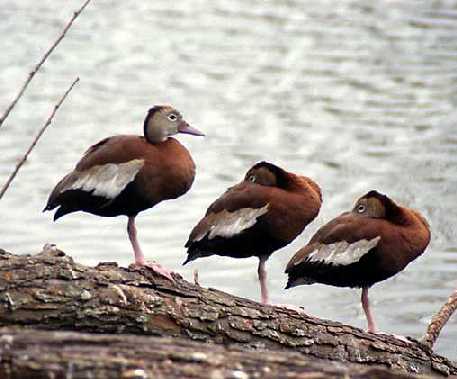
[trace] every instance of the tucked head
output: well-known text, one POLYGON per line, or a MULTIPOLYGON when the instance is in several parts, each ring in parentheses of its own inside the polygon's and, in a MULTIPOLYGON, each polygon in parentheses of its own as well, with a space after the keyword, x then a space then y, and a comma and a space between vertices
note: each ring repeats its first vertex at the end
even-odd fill
POLYGON ((183 118, 179 111, 168 105, 157 105, 149 109, 144 121, 144 135, 147 141, 151 143, 159 143, 164 141, 169 137, 179 133, 190 134, 192 135, 203 136, 204 134, 195 128, 191 127, 183 118))
POLYGON ((250 182, 265 186, 267 186, 283 188, 287 187, 289 181, 288 177, 288 173, 279 167, 271 163, 263 161, 255 164, 246 174, 244 180, 250 182))
POLYGON ((381 218, 392 220, 398 216, 400 209, 391 199, 384 195, 374 190, 373 190, 358 199, 352 211, 355 214, 362 217, 381 218))

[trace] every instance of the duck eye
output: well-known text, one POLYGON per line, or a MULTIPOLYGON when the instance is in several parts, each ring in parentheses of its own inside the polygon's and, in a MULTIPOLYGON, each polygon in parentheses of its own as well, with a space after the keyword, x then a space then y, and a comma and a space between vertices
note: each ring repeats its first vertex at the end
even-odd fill
POLYGON ((250 175, 248 178, 249 181, 254 182, 256 181, 256 177, 254 175, 250 175))
POLYGON ((363 213, 366 209, 365 205, 361 204, 359 204, 356 208, 357 212, 359 213, 363 213))
POLYGON ((172 113, 169 115, 168 114, 168 119, 171 121, 176 121, 178 117, 177 116, 176 114, 172 113))

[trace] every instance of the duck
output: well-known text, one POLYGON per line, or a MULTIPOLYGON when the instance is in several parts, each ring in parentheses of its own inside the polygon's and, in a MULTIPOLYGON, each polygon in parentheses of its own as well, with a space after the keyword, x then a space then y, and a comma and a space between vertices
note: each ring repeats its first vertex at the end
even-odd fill
POLYGON ((272 253, 291 243, 318 214, 322 203, 322 195, 320 187, 310 178, 289 172, 270 162, 263 161, 255 164, 248 170, 241 182, 231 187, 209 206, 205 215, 192 230, 185 246, 187 250, 187 258, 183 265, 200 258, 215 255, 237 258, 246 258, 255 256, 259 259, 258 268, 258 277, 260 285, 262 304, 269 304, 269 298, 267 284, 266 262, 272 253))
POLYGON ((369 301, 368 292, 370 287, 395 275, 403 270, 424 252, 430 242, 431 232, 427 220, 416 210, 399 205, 386 195, 372 189, 357 200, 352 210, 343 213, 318 229, 307 244, 297 252, 288 263, 285 271, 288 276, 287 288, 308 284, 319 283, 340 287, 361 288, 361 304, 367 320, 368 327, 367 331, 371 333, 379 333, 369 301))
POLYGON ((175 199, 186 193, 191 187, 195 177, 196 166, 188 150, 173 136, 179 133, 197 136, 205 136, 202 132, 187 123, 179 111, 169 105, 156 105, 149 109, 144 120, 143 129, 144 135, 119 135, 108 137, 88 148, 73 170, 60 180, 49 195, 44 211, 49 211, 57 208, 54 214, 54 221, 68 214, 80 211, 103 217, 128 216, 127 231, 134 254, 136 266, 146 266, 161 275, 173 280, 171 272, 157 263, 146 261, 138 240, 135 219, 140 212, 153 207, 164 200, 175 199))

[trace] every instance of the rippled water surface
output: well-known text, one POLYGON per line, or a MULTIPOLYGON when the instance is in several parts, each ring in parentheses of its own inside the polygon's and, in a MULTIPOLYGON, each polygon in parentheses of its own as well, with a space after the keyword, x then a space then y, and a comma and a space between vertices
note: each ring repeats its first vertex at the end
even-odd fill
MULTIPOLYGON (((256 259, 238 260, 213 256, 181 268, 188 233, 212 200, 241 177, 254 162, 264 158, 315 179, 322 186, 325 202, 319 217, 294 243, 274 254, 268 264, 272 301, 303 305, 309 313, 365 328, 365 320, 359 304, 359 291, 316 285, 283 290, 286 280, 283 270, 288 260, 324 222, 352 206, 355 199, 370 189, 382 190, 398 201, 421 210, 432 226, 433 238, 427 252, 396 277, 374 286, 370 294, 381 330, 420 337, 429 319, 457 285, 456 195, 457 185, 457 1, 273 1, 191 1, 115 2, 94 0, 44 67, 0 131, 0 179, 3 184, 58 98, 77 75, 82 82, 75 88, 0 205, 1 248, 22 253, 36 253, 45 242, 53 242, 81 262, 88 264, 115 260, 126 266, 133 258, 125 230, 126 218, 100 218, 86 214, 72 214, 53 224, 51 215, 40 213, 52 187, 73 166, 88 146, 111 134, 140 134, 146 109, 155 103, 170 103, 180 109, 190 123, 207 132, 207 138, 179 137, 192 153, 199 169, 192 191, 177 200, 165 202, 138 216, 139 236, 146 254, 190 279, 196 267, 202 284, 257 299, 256 259)), ((0 112, 5 109, 29 73, 81 1, 3 0, 0 9, 1 52, 0 59, 0 112)), ((439 341, 438 352, 457 359, 457 317, 452 319, 439 341)))

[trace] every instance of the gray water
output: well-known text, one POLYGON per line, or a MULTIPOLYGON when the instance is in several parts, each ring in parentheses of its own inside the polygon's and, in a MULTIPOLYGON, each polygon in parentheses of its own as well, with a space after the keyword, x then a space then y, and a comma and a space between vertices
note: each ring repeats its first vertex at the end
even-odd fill
MULTIPOLYGON (((191 279, 194 268, 199 270, 201 284, 258 300, 256 259, 238 260, 213 256, 182 268, 188 232, 204 213, 206 207, 258 160, 268 159, 290 170, 310 176, 322 186, 325 202, 318 219, 292 244, 274 254, 268 264, 272 302, 303 305, 308 313, 365 328, 365 321, 359 302, 359 291, 318 285, 304 286, 285 291, 284 265, 321 224, 352 206, 354 200, 371 188, 383 191, 399 202, 420 210, 431 223, 433 237, 427 252, 394 278, 374 286, 371 297, 379 327, 384 331, 420 337, 429 319, 457 285, 456 196, 457 182, 457 99, 457 1, 274 1, 184 1, 118 2, 94 0, 35 79, 27 92, 0 131, 0 183, 3 183, 62 93, 77 75, 81 79, 0 204, 1 247, 14 252, 37 253, 45 242, 52 242, 84 264, 115 260, 126 266, 134 258, 125 232, 126 218, 101 218, 86 214, 72 214, 53 224, 51 214, 41 214, 49 192, 60 178, 71 169, 88 146, 111 134, 142 134, 142 122, 147 108, 158 103, 173 103, 189 122, 207 133, 205 140, 189 136, 178 137, 193 154, 199 171, 191 191, 179 199, 162 203, 138 216, 139 237, 147 256, 191 279)), ((0 112, 8 105, 21 84, 81 1, 2 0, 0 7, 0 112)), ((439 353, 457 359, 457 316, 445 328, 437 346, 439 353)))

